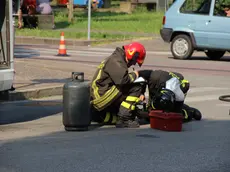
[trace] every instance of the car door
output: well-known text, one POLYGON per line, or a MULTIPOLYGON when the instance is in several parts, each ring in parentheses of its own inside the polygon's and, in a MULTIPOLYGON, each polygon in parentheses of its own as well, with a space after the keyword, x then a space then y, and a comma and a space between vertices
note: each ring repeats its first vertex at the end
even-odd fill
MULTIPOLYGON (((186 4, 184 4, 184 7, 182 5, 181 11, 184 18, 187 18, 188 23, 187 27, 191 30, 192 30, 195 37, 195 40, 198 47, 205 47, 209 46, 209 41, 208 43, 209 35, 208 27, 205 21, 210 20, 210 9, 212 0, 201 0, 194 5, 197 5, 194 7, 192 7, 192 10, 187 12, 187 11, 183 11, 183 8, 186 10, 186 4)), ((193 0, 188 0, 184 2, 188 4, 187 6, 190 7, 193 0)))
MULTIPOLYGON (((230 50, 230 16, 226 16, 226 12, 219 9, 219 10, 215 7, 218 7, 217 2, 218 4, 218 0, 217 0, 213 6, 212 10, 211 11, 211 16, 210 18, 206 20, 206 24, 208 33, 208 44, 210 48, 217 49, 225 49, 230 50), (220 12, 217 12, 218 11, 220 12)), ((230 11, 230 8, 229 9, 230 11)))

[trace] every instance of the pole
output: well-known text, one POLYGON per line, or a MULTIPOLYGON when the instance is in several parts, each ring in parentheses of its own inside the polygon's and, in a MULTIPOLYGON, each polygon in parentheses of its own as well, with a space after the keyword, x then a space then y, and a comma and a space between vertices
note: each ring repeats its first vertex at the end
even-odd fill
MULTIPOLYGON (((90 41, 90 34, 91 20, 91 0, 88 0, 88 41, 90 41)), ((89 44, 90 46, 90 43, 89 44)))
POLYGON ((69 0, 69 11, 68 18, 68 22, 71 23, 73 22, 73 0, 69 0))
POLYGON ((165 13, 167 10, 167 0, 165 0, 165 13))

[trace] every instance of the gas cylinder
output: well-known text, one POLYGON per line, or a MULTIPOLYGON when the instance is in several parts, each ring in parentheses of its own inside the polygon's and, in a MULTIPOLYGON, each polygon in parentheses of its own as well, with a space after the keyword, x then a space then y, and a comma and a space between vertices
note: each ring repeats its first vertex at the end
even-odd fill
POLYGON ((72 76, 71 81, 64 84, 63 89, 63 118, 62 118, 64 127, 65 126, 65 131, 87 131, 89 126, 91 122, 90 103, 90 92, 89 81, 85 81, 84 78, 84 73, 82 72, 72 72, 72 76))

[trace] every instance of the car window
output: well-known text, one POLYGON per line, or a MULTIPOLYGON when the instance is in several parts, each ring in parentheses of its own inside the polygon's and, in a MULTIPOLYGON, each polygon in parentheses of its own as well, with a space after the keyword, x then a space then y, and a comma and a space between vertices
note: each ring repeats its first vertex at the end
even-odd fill
POLYGON ((181 8, 180 7, 180 12, 183 13, 203 15, 209 15, 211 3, 211 0, 186 0, 183 4, 181 8))
POLYGON ((230 17, 230 0, 217 0, 215 1, 214 12, 214 16, 217 16, 230 17))

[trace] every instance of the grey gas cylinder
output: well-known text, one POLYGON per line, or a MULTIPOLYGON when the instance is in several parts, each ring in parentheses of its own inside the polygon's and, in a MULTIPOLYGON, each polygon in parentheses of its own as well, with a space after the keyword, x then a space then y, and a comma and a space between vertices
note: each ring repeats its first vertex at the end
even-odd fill
POLYGON ((72 79, 71 81, 66 83, 63 87, 63 125, 65 126, 65 130, 68 131, 84 131, 88 130, 88 128, 91 122, 90 103, 90 88, 89 81, 85 81, 84 78, 84 73, 82 72, 72 72, 72 79))

